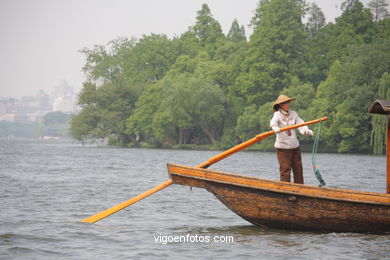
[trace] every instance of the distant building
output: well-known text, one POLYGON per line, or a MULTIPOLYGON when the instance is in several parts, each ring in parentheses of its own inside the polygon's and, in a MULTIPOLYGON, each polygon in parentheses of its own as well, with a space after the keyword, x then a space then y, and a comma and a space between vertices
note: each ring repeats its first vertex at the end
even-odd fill
POLYGON ((51 107, 49 101, 49 96, 42 91, 41 91, 35 96, 23 96, 20 100, 13 98, 4 98, 0 99, 0 121, 21 122, 41 122, 45 114, 51 111, 51 107))
POLYGON ((14 122, 15 120, 16 115, 15 114, 1 113, 0 116, 0 121, 3 121, 14 122))
POLYGON ((71 113, 75 111, 76 110, 74 96, 65 96, 63 97, 59 97, 54 100, 53 105, 53 111, 60 111, 64 113, 71 113))
POLYGON ((52 108, 50 102, 50 98, 48 94, 45 94, 45 92, 41 90, 40 90, 37 95, 38 102, 39 102, 40 109, 43 111, 51 111, 52 108))
POLYGON ((25 96, 20 99, 10 98, 0 98, 0 121, 19 122, 42 122, 45 116, 48 112, 59 111, 70 114, 71 113, 76 113, 79 109, 77 106, 77 97, 72 86, 70 86, 66 80, 62 80, 58 86, 56 86, 51 96, 50 96, 40 89, 36 96, 25 96))
POLYGON ((17 101, 15 98, 0 98, 0 114, 6 114, 10 112, 10 110, 9 112, 10 107, 14 106, 17 101))
POLYGON ((62 80, 58 86, 56 86, 51 96, 53 111, 60 111, 64 113, 73 113, 77 111, 77 97, 72 86, 70 86, 66 80, 62 80))

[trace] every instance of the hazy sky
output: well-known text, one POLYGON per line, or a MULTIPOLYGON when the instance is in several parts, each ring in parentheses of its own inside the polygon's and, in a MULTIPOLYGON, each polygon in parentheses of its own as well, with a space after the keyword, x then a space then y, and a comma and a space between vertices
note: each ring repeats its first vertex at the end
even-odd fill
MULTIPOLYGON (((81 88, 84 77, 81 71, 84 61, 84 56, 77 51, 85 47, 92 48, 95 44, 103 45, 116 38, 125 36, 129 37, 134 36, 138 38, 151 33, 162 33, 170 37, 179 36, 195 23, 196 12, 201 9, 202 3, 207 3, 214 18, 219 21, 226 35, 234 18, 238 19, 239 25, 246 25, 247 37, 251 32, 247 26, 253 16, 259 0, 131 0, 0 0, 0 97, 16 97, 36 95, 39 90, 43 90, 48 94, 64 79, 77 90, 81 88)), ((339 6, 343 0, 315 0, 330 22, 341 13, 339 6)))

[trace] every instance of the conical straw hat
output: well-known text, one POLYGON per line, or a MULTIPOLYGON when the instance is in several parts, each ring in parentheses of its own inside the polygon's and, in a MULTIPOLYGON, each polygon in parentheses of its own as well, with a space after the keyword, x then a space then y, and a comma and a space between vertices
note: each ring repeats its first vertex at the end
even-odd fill
POLYGON ((286 102, 294 100, 296 100, 296 98, 291 98, 287 96, 282 94, 282 95, 279 96, 273 104, 272 106, 273 106, 286 102))

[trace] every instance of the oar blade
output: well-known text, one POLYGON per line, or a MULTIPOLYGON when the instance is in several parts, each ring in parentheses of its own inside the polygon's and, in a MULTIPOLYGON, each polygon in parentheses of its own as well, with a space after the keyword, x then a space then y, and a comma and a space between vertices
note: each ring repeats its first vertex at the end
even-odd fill
POLYGON ((169 180, 147 191, 128 200, 111 208, 89 217, 81 221, 82 222, 90 223, 94 223, 115 213, 147 197, 159 191, 160 190, 165 188, 171 185, 174 182, 171 180, 169 180))

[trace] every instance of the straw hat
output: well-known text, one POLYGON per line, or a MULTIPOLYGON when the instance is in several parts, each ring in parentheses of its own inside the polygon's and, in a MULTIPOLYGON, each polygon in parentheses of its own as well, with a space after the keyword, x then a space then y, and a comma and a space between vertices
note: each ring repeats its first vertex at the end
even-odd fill
POLYGON ((278 105, 282 103, 294 100, 296 100, 296 98, 291 98, 287 96, 282 94, 282 95, 279 96, 273 104, 272 106, 278 105))

